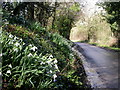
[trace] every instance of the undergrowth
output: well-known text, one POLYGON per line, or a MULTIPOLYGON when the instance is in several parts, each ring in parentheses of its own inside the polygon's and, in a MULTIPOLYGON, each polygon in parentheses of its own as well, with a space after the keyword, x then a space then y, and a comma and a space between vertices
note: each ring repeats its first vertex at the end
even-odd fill
POLYGON ((46 89, 60 89, 64 90, 72 88, 76 88, 77 89, 81 88, 85 88, 87 87, 84 82, 83 75, 84 77, 84 72, 82 68, 81 63, 75 56, 76 55, 72 52, 71 48, 73 44, 72 42, 64 38, 57 33, 49 33, 45 28, 41 27, 40 27, 39 23, 35 23, 27 27, 27 28, 19 25, 13 24, 3 25, 2 28, 3 30, 1 36, 0 42, 2 45, 2 54, 1 52, 2 60, 2 71, 3 89, 7 90, 10 89, 15 89, 19 90, 24 89, 24 90, 33 89, 39 89, 37 90, 46 89))

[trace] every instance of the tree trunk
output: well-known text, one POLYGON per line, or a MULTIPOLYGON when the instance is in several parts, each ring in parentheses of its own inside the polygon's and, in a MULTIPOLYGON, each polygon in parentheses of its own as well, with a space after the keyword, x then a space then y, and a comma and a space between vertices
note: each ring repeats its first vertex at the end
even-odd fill
POLYGON ((29 8, 30 12, 30 19, 33 20, 34 20, 34 3, 31 3, 29 8))
POLYGON ((52 12, 54 12, 52 24, 52 29, 54 29, 54 25, 56 14, 57 2, 55 2, 55 4, 54 11, 52 12))

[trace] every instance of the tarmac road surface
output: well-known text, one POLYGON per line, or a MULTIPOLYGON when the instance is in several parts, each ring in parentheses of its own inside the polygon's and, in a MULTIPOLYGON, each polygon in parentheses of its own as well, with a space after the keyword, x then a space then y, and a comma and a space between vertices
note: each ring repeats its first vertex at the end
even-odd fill
POLYGON ((79 45, 79 52, 82 53, 82 54, 85 58, 85 60, 83 60, 84 67, 88 78, 93 88, 118 88, 120 85, 120 83, 118 82, 120 79, 118 81, 118 59, 119 61, 118 55, 120 55, 120 52, 117 52, 108 50, 95 46, 84 43, 82 43, 76 42, 75 44, 79 45))

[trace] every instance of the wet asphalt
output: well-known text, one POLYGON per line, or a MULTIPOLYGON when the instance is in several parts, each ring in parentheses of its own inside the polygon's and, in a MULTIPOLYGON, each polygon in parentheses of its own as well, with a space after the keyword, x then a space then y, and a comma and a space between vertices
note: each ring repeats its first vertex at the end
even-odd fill
POLYGON ((118 72, 118 64, 120 53, 120 52, 116 52, 114 51, 108 50, 95 46, 84 43, 82 43, 76 42, 77 45, 79 45, 79 49, 78 47, 80 53, 82 53, 82 54, 85 58, 85 60, 83 60, 84 68, 87 70, 85 70, 87 74, 89 80, 92 85, 92 88, 118 88, 120 87, 120 83, 119 81, 120 79, 118 78, 120 75, 118 72))

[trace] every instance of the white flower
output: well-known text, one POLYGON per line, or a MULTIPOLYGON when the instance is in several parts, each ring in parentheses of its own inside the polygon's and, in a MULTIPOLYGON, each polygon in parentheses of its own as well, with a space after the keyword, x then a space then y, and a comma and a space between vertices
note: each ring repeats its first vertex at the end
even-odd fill
POLYGON ((2 54, 2 52, 0 55, 1 58, 2 54))
POLYGON ((56 81, 57 75, 55 74, 53 75, 54 83, 56 81))
POLYGON ((51 64, 51 60, 45 62, 49 63, 47 64, 51 64))
POLYGON ((13 42, 11 41, 7 44, 13 44, 13 42))
POLYGON ((19 41, 22 42, 24 40, 20 39, 19 41))
POLYGON ((20 45, 17 41, 15 44, 15 46, 19 46, 20 45))
POLYGON ((32 47, 32 44, 28 45, 31 47, 32 47))
POLYGON ((11 75, 11 71, 9 70, 5 73, 10 73, 11 75))
POLYGON ((13 51, 18 52, 18 49, 16 48, 13 49, 15 50, 13 51))
POLYGON ((51 55, 48 57, 53 58, 53 56, 51 55))
POLYGON ((13 35, 10 34, 9 37, 12 38, 13 38, 13 35))
POLYGON ((52 73, 52 70, 50 70, 50 73, 52 73))
POLYGON ((11 64, 7 66, 11 67, 9 68, 12 68, 12 65, 11 64))
POLYGON ((59 62, 55 59, 54 62, 55 63, 59 62))
POLYGON ((55 69, 59 70, 57 64, 53 65, 55 66, 55 69))
POLYGON ((25 45, 24 41, 22 44, 25 45))
POLYGON ((9 24, 9 22, 5 22, 5 24, 9 24))
POLYGON ((38 48, 36 46, 32 47, 31 49, 29 49, 34 51, 38 48))
POLYGON ((18 37, 14 36, 14 40, 18 39, 16 38, 18 37))
POLYGON ((31 53, 27 55, 28 57, 33 56, 31 53))
POLYGON ((42 62, 39 64, 42 65, 46 63, 42 62))

